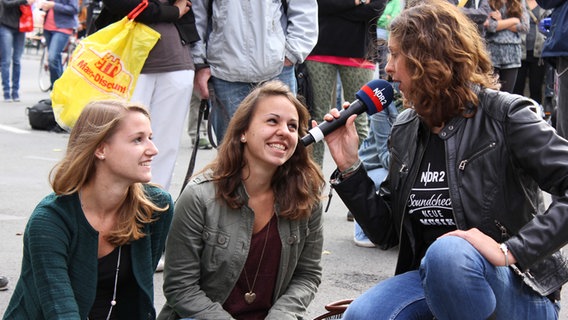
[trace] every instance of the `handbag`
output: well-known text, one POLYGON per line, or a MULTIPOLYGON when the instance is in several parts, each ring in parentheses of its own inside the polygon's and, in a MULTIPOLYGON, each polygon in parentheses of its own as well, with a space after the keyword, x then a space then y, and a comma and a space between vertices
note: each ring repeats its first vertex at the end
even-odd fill
POLYGON ((50 99, 42 99, 30 107, 26 107, 26 114, 28 117, 29 123, 32 129, 39 130, 44 130, 52 132, 64 132, 64 130, 59 127, 56 122, 54 116, 51 101, 50 99))
POLYGON ((159 33, 147 26, 134 20, 148 5, 148 0, 144 0, 124 18, 103 28, 81 40, 77 47, 73 52, 67 67, 59 79, 55 81, 51 94, 53 111, 57 122, 62 128, 69 131, 74 125, 85 105, 93 100, 114 99, 130 100, 135 87, 137 79, 149 53, 160 37, 159 33))
POLYGON ((30 5, 24 4, 26 5, 21 5, 19 6, 21 14, 20 16, 19 25, 19 32, 30 32, 34 30, 32 9, 30 5))

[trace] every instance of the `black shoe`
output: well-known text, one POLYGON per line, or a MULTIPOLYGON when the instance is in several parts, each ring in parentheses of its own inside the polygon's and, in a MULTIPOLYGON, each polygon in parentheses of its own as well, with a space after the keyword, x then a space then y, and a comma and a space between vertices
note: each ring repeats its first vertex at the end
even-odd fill
POLYGON ((348 210, 347 217, 347 221, 354 221, 354 218, 351 212, 349 211, 348 210))
POLYGON ((4 276, 0 276, 0 291, 3 291, 8 290, 8 282, 9 284, 8 278, 4 276))
POLYGON ((204 138, 202 138, 199 140, 198 147, 199 149, 203 149, 208 150, 212 149, 212 145, 210 144, 208 139, 204 138))

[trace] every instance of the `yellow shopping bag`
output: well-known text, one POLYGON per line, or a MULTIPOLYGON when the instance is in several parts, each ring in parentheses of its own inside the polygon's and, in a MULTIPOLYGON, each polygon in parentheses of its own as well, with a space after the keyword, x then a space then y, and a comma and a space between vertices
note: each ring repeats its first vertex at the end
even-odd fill
POLYGON ((145 0, 125 18, 106 27, 83 39, 73 53, 71 60, 62 75, 54 84, 51 96, 53 109, 56 121, 63 128, 69 131, 74 125, 85 105, 91 101, 101 99, 124 99, 129 100, 135 87, 137 79, 149 53, 160 37, 159 33, 145 25, 132 20, 147 7, 149 1, 145 0))

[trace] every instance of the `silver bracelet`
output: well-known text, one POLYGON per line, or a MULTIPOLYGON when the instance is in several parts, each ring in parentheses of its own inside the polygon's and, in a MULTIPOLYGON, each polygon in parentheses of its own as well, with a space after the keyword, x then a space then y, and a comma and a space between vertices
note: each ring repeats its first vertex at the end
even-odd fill
POLYGON ((349 175, 354 172, 358 170, 362 163, 363 162, 359 159, 357 159, 357 160, 355 163, 345 170, 341 172, 340 173, 342 179, 346 178, 349 175))
POLYGON ((501 243, 500 246, 500 248, 504 255, 505 259, 505 266, 508 267, 509 267, 509 263, 508 256, 509 251, 508 247, 505 243, 501 243))

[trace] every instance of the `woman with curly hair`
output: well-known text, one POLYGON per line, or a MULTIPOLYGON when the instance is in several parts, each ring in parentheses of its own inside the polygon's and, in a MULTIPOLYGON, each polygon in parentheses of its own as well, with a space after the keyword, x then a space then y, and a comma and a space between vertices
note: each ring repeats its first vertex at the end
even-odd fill
POLYGON ((307 110, 294 96, 287 86, 279 81, 269 81, 256 88, 243 100, 230 122, 216 158, 188 183, 176 203, 174 218, 166 246, 164 277, 164 293, 167 301, 158 319, 192 318, 197 319, 300 319, 313 298, 320 283, 322 271, 320 264, 323 241, 321 196, 325 183, 319 167, 311 158, 311 151, 299 143, 299 138, 307 133, 309 118, 307 110))
MULTIPOLYGON (((392 128, 389 147, 391 157, 388 176, 377 191, 358 158, 357 149, 358 139, 352 116, 345 125, 325 138, 338 169, 332 175, 332 185, 372 241, 383 247, 400 246, 395 276, 379 283, 351 303, 342 319, 557 319, 561 287, 568 279, 568 267, 559 250, 568 243, 568 207, 568 143, 530 109, 535 103, 523 97, 495 90, 498 86, 492 74, 492 64, 477 29, 454 5, 444 0, 425 0, 404 11, 391 22, 388 45, 391 56, 385 69, 402 91, 407 109, 400 113, 392 128), (539 207, 538 187, 558 197, 543 213, 539 207)), ((336 109, 324 118, 329 121, 340 115, 336 109)))
POLYGON ((163 249, 173 213, 173 203, 170 195, 158 187, 150 184, 152 159, 159 152, 151 140, 152 136, 149 113, 143 106, 123 101, 93 101, 85 107, 71 132, 65 156, 52 170, 51 183, 54 192, 43 199, 36 207, 27 224, 24 236, 24 249, 21 274, 3 319, 155 319, 154 298, 153 274, 163 249))
POLYGON ((515 85, 518 70, 521 66, 522 54, 522 43, 521 34, 529 32, 529 15, 526 9, 526 0, 489 0, 489 4, 492 10, 484 24, 486 31, 485 38, 495 72, 499 77, 501 85, 501 90, 512 93, 515 85))

